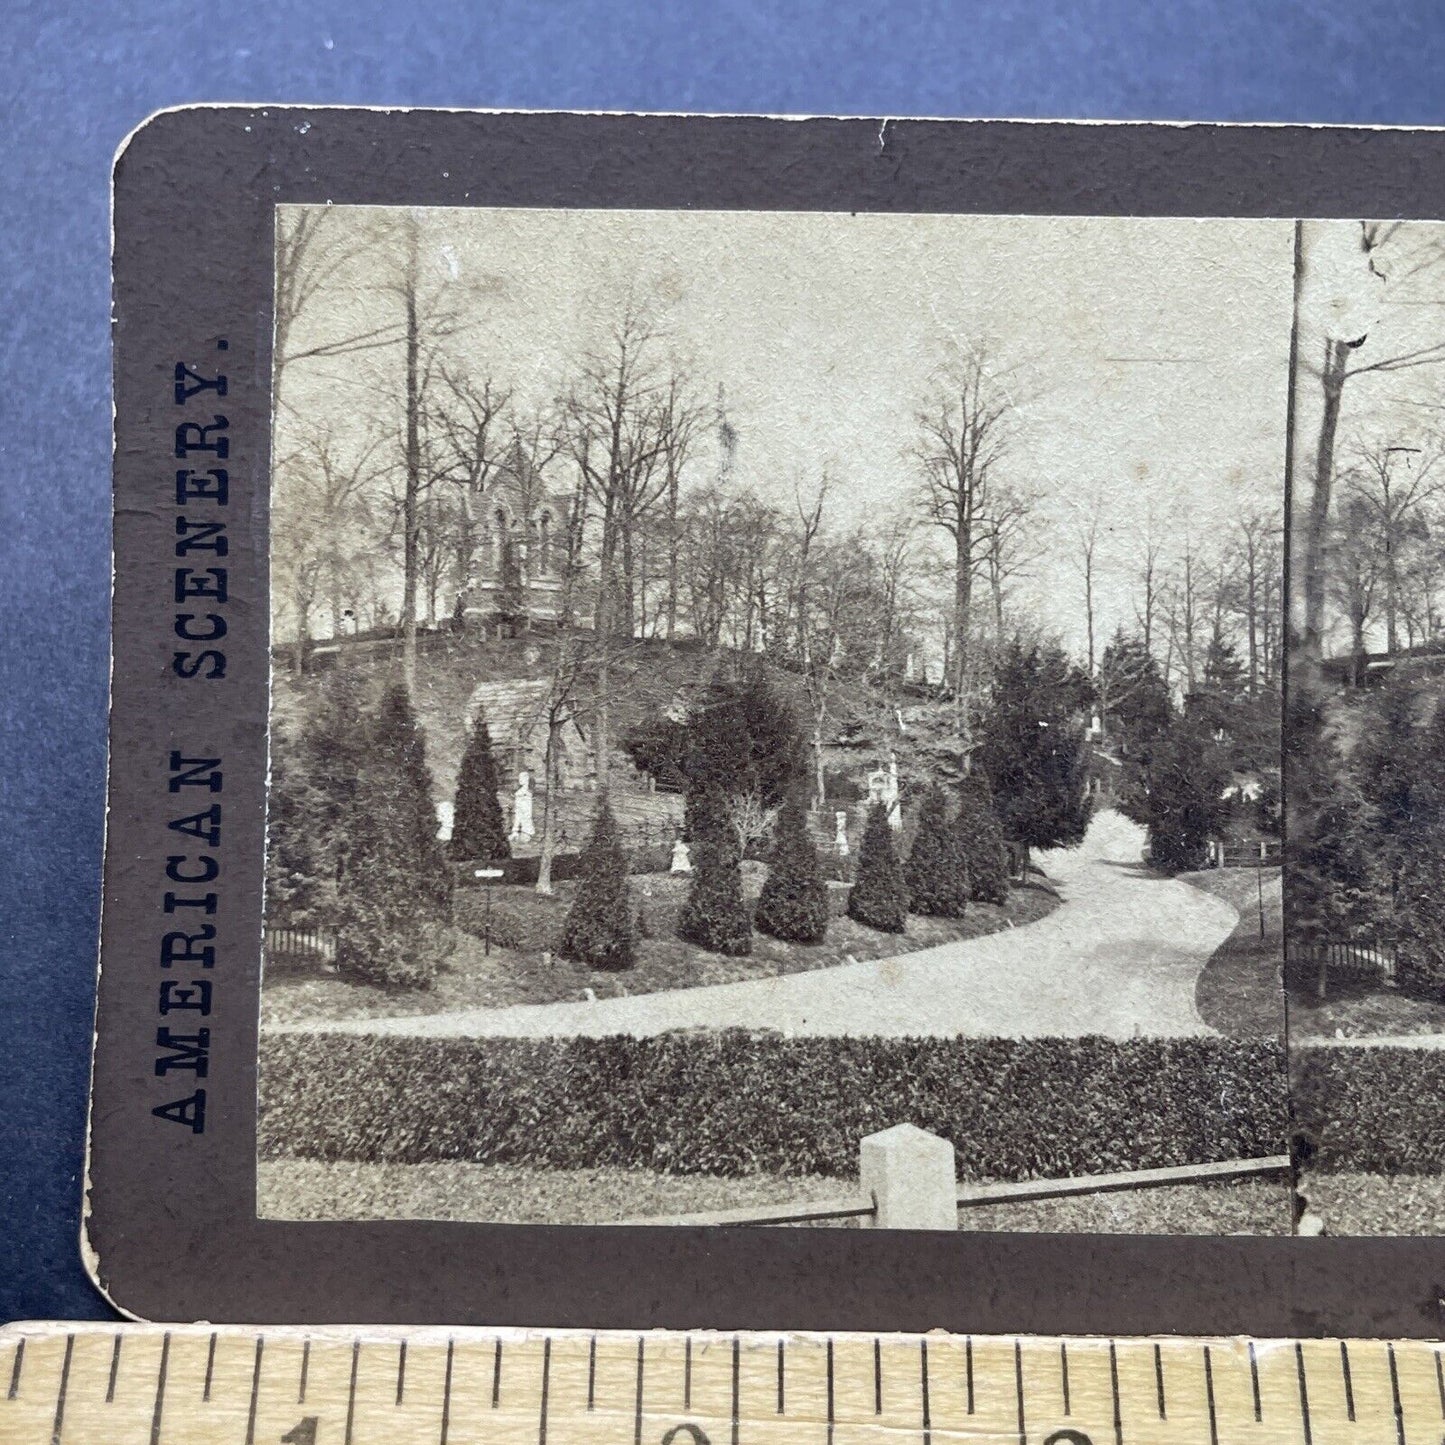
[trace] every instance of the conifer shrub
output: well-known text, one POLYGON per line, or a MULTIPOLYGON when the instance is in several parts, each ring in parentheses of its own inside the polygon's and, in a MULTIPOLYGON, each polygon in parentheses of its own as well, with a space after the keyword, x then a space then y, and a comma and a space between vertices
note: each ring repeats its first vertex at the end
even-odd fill
POLYGON ((938 917, 963 917, 969 896, 969 876, 959 831, 949 818, 946 795, 936 784, 924 794, 919 809, 917 827, 904 870, 911 912, 938 917))
POLYGON ((796 791, 784 801, 776 821, 770 867, 755 908, 754 923, 759 930, 783 941, 812 944, 824 941, 829 917, 828 891, 821 877, 815 844, 807 829, 806 814, 801 797, 796 791))
POLYGON ((986 774, 976 768, 961 779, 959 787, 959 810, 954 824, 968 874, 970 900, 1002 906, 1008 902, 1009 882, 1006 846, 986 774))
POLYGON ((745 956, 751 953, 752 920, 743 892, 741 870, 741 850, 737 834, 728 816, 726 796, 715 787, 690 790, 693 871, 688 897, 679 922, 679 936, 709 951, 732 956, 745 956))
POLYGON ((399 683, 389 686, 382 697, 372 734, 372 748, 378 764, 388 761, 395 765, 388 769, 395 795, 393 846, 407 855, 406 864, 435 917, 446 917, 450 909, 452 876, 438 831, 431 772, 426 760, 425 738, 406 687, 399 683))
POLYGON ((627 864, 607 793, 602 792, 591 832, 581 860, 581 876, 559 942, 559 952, 565 957, 599 970, 620 971, 631 968, 636 962, 637 931, 629 893, 627 864))
POLYGON ((855 921, 884 932, 901 933, 905 929, 908 905, 908 890, 894 844, 893 834, 885 807, 880 803, 874 803, 869 810, 858 856, 856 878, 849 896, 848 913, 855 921))
POLYGON ((510 844, 499 796, 499 779, 487 722, 483 711, 479 708, 470 731, 459 769, 454 805, 453 826, 448 852, 453 860, 493 860, 510 857, 510 844))
POLYGON ((450 932, 436 918, 432 902, 418 878, 414 856, 397 842, 406 824, 406 810, 400 798, 394 762, 379 755, 359 780, 354 806, 348 820, 344 874, 337 896, 336 965, 341 976, 389 988, 430 989, 451 945, 450 932))

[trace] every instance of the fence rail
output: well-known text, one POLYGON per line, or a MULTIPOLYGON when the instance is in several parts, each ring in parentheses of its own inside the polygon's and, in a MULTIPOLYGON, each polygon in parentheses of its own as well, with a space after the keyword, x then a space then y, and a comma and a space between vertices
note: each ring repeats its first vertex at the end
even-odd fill
POLYGON ((1294 942, 1289 945, 1287 962, 1295 970, 1303 969, 1319 971, 1322 979, 1375 980, 1392 983, 1396 977, 1397 963, 1397 945, 1390 941, 1355 941, 1294 942))
POLYGON ((1211 844, 1211 866, 1225 868, 1278 866, 1282 859, 1282 844, 1276 840, 1260 840, 1256 842, 1233 844, 1211 844))
POLYGON ((989 1205, 1023 1203, 1124 1191, 1287 1174, 1292 1164, 1288 1154, 1053 1179, 958 1185, 954 1178, 955 1152, 949 1141, 907 1124, 862 1139, 860 1146, 860 1187, 856 1192, 821 1201, 784 1203, 618 1221, 625 1225, 753 1227, 791 1225, 858 1219, 862 1227, 958 1229, 958 1211, 989 1205))
POLYGON ((264 929, 263 944, 265 953, 270 957, 308 958, 321 957, 329 961, 334 961, 336 950, 335 935, 327 930, 269 926, 264 929))

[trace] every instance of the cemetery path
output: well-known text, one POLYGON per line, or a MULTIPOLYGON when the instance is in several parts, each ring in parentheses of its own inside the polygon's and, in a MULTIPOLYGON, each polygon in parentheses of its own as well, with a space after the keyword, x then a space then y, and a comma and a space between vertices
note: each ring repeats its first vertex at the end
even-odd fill
POLYGON ((1038 860, 1058 886, 1063 902, 1053 912, 1027 926, 892 957, 766 979, 600 1000, 455 1011, 426 1016, 343 1021, 303 1026, 317 1031, 452 1036, 650 1035, 669 1030, 735 1027, 778 1030, 799 1035, 969 1036, 1192 1035, 1213 1033, 1194 1008, 1194 984, 1204 963, 1232 930, 1239 916, 1230 905, 1183 882, 1153 875, 1141 864, 1142 829, 1115 812, 1098 814, 1080 848, 1040 854, 1038 860))

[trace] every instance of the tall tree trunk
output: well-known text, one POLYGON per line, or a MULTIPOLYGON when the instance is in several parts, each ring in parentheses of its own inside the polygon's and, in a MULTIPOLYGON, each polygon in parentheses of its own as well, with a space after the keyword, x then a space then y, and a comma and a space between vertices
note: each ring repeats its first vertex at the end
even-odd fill
POLYGON ((406 379, 405 456, 405 476, 403 508, 404 554, 404 582, 402 611, 403 673, 408 692, 415 696, 417 645, 416 610, 418 585, 420 464, 418 355, 419 351, 419 329, 417 291, 419 263, 417 224, 412 220, 408 226, 408 252, 405 285, 406 331, 405 342, 406 379))
POLYGON ((956 535, 954 612, 955 652, 953 669, 955 692, 955 727, 961 750, 966 756, 970 743, 970 725, 966 687, 969 656, 968 640, 971 606, 972 574, 972 548, 971 523, 961 504, 956 535))
POLYGON ((537 893, 548 895, 552 893, 552 867, 556 844, 556 812, 554 798, 557 788, 557 759, 558 743, 562 725, 555 717, 549 714, 544 759, 544 792, 542 808, 542 822, 537 883, 534 888, 537 893))

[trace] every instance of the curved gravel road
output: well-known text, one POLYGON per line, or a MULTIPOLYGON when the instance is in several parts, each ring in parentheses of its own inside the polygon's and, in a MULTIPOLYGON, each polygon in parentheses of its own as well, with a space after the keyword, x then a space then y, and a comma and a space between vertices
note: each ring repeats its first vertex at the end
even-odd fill
POLYGON ((1204 963, 1232 930, 1239 915, 1228 904, 1180 881, 1153 876, 1140 864, 1143 830, 1113 811, 1097 814, 1081 847, 1037 856, 1065 900, 1051 914, 1027 926, 897 956, 772 978, 609 999, 454 1011, 422 1016, 282 1026, 267 1032, 312 1031, 450 1036, 648 1035, 668 1030, 733 1026, 775 1029, 799 1035, 969 1036, 1190 1035, 1213 1033, 1194 1009, 1194 984, 1204 963))

